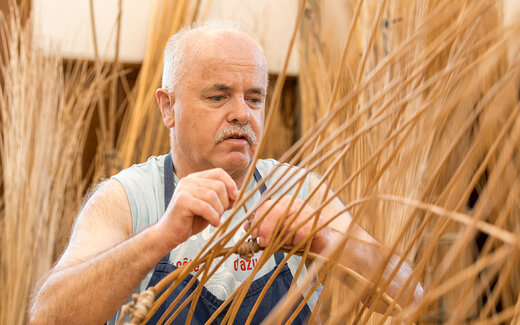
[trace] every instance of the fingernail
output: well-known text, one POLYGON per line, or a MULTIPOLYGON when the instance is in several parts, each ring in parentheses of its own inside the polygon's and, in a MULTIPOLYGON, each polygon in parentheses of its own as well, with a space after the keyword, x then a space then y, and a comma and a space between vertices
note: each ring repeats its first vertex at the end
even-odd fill
POLYGON ((239 194, 239 193, 238 189, 234 189, 233 193, 234 197, 234 199, 237 199, 239 194))
POLYGON ((263 237, 260 237, 258 240, 258 242, 259 246, 264 247, 265 245, 264 246, 264 241, 265 241, 263 237))
POLYGON ((254 229, 256 230, 253 230, 252 234, 251 232, 252 237, 258 237, 258 229, 254 229))

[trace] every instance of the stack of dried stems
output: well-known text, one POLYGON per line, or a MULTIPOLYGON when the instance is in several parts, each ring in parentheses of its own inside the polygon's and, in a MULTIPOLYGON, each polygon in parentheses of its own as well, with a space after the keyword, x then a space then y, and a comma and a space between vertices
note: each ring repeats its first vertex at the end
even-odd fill
POLYGON ((63 62, 56 53, 46 54, 39 48, 38 37, 33 32, 30 18, 23 24, 18 9, 12 9, 8 19, 2 15, 1 35, 3 48, 1 67, 0 108, 1 125, 0 130, 1 145, 0 149, 2 186, 0 212, 0 324, 25 324, 30 290, 35 283, 55 263, 56 246, 72 223, 72 219, 80 205, 86 183, 82 176, 81 159, 87 130, 93 111, 95 94, 106 85, 106 73, 102 71, 98 74, 84 62, 71 65, 65 71, 63 62))
POLYGON ((161 118, 155 102, 154 92, 161 84, 163 50, 169 37, 180 29, 193 23, 199 15, 201 5, 199 0, 192 1, 188 0, 177 1, 167 0, 159 0, 154 2, 154 8, 149 29, 147 46, 144 59, 139 74, 137 83, 129 100, 129 106, 126 111, 122 127, 117 142, 118 153, 121 157, 124 168, 134 163, 146 160, 150 155, 168 151, 169 145, 169 138, 167 129, 163 127, 161 118))

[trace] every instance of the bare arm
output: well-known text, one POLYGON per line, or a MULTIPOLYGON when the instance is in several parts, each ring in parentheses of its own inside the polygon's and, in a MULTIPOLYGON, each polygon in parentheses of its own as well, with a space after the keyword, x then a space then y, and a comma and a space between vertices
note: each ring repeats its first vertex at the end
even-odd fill
POLYGON ((137 286, 140 281, 169 248, 156 244, 157 228, 151 227, 129 240, 132 231, 131 214, 125 192, 119 182, 111 180, 100 185, 79 215, 68 248, 45 281, 36 296, 30 312, 31 323, 40 324, 79 323, 100 324, 109 319, 137 286))
POLYGON ((101 324, 107 321, 125 301, 146 275, 165 254, 189 238, 190 235, 201 231, 209 224, 218 225, 221 214, 228 208, 236 192, 236 186, 232 179, 222 170, 216 169, 190 175, 181 180, 165 214, 158 223, 131 237, 132 229, 131 214, 126 194, 120 183, 114 180, 109 180, 101 185, 85 206, 78 217, 69 245, 62 257, 46 279, 36 295, 30 311, 30 324, 101 324))

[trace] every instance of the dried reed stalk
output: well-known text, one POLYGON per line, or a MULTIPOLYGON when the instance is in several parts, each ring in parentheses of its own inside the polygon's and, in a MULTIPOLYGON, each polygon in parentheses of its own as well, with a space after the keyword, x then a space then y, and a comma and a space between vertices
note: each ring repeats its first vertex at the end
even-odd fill
POLYGON ((118 155, 121 155, 124 168, 134 163, 143 161, 153 154, 169 151, 169 138, 167 129, 162 126, 162 121, 155 103, 154 93, 161 83, 163 50, 169 37, 183 27, 191 24, 196 20, 199 12, 200 0, 193 1, 185 0, 179 1, 161 0, 155 2, 149 30, 148 39, 145 55, 133 94, 129 101, 129 106, 126 111, 122 126, 117 141, 118 155))
POLYGON ((18 8, 12 8, 8 22, 3 18, 1 34, 3 45, 1 68, 0 109, 1 118, 0 137, 1 174, 3 188, 0 215, 0 286, 2 293, 0 304, 0 324, 25 324, 30 291, 35 282, 47 271, 55 260, 57 245, 63 234, 67 237, 67 232, 59 228, 65 225, 69 226, 80 205, 85 183, 81 173, 81 155, 94 105, 90 100, 107 79, 102 75, 97 75, 82 62, 65 71, 61 59, 57 53, 43 53, 37 42, 38 38, 34 33, 30 17, 23 25, 18 8))

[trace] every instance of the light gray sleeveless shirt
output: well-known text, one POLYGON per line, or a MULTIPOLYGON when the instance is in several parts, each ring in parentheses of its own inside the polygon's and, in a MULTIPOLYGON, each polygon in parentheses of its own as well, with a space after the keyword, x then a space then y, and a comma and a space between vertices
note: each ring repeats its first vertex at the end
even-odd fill
MULTIPOLYGON (((164 212, 164 156, 152 156, 145 163, 134 165, 112 177, 120 182, 125 189, 131 208, 133 227, 133 233, 135 234, 156 223, 162 216, 164 212)), ((247 277, 259 259, 262 251, 254 255, 250 261, 246 261, 235 255, 229 257, 206 284, 207 289, 221 300, 225 300, 247 277)), ((209 226, 200 233, 191 237, 184 243, 172 250, 170 254, 170 263, 179 266, 187 263, 193 259, 211 237, 216 228, 209 226)), ((281 164, 271 158, 266 160, 258 160, 256 167, 265 181, 268 189, 290 168, 288 164, 281 164), (278 166, 279 166, 271 177, 267 176, 278 166)), ((298 179, 305 174, 303 170, 294 166, 288 173, 291 181, 287 182, 287 176, 281 181, 286 183, 282 190, 271 196, 275 198, 283 194, 286 190, 290 189, 289 194, 293 194, 298 186, 298 179)), ((255 278, 259 278, 273 269, 276 264, 273 257, 265 264, 255 278)), ((309 195, 309 177, 307 176, 297 196, 303 200, 309 195)), ((302 258, 292 256, 287 263, 294 275, 302 258)), ((141 292, 145 290, 152 274, 152 269, 135 291, 141 292)), ((258 190, 246 204, 249 209, 253 208, 260 198, 260 194, 258 190)), ((233 246, 246 232, 241 228, 226 246, 233 246)), ((243 208, 233 218, 231 226, 236 225, 244 216, 243 208)), ((256 183, 253 177, 246 189, 246 194, 252 191, 256 183)), ((230 209, 222 215, 222 220, 226 220, 230 214, 230 209)), ((297 280, 302 279, 305 274, 305 269, 297 280)), ((309 301, 309 307, 313 307, 315 301, 309 301)), ((179 181, 175 175, 175 186, 179 181)))

